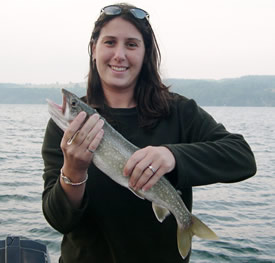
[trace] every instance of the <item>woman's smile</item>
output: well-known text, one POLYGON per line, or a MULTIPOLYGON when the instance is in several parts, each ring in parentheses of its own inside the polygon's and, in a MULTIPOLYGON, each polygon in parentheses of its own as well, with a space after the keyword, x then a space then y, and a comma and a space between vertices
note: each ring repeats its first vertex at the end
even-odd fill
POLYGON ((124 71, 128 70, 129 67, 120 66, 116 66, 110 65, 110 67, 113 71, 118 72, 126 72, 124 71))
POLYGON ((111 20, 102 28, 97 42, 93 47, 93 56, 96 61, 97 70, 100 77, 103 90, 116 90, 127 89, 132 92, 135 88, 139 74, 143 64, 145 49, 143 38, 141 34, 135 26, 129 22, 119 17, 111 20))

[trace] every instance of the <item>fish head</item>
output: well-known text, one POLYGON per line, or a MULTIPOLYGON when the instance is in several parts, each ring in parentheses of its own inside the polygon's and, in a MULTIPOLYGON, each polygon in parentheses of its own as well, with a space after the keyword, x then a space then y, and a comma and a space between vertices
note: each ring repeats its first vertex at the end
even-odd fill
POLYGON ((64 89, 62 89, 63 97, 63 105, 62 109, 64 113, 64 117, 70 122, 82 111, 84 110, 82 105, 83 103, 76 95, 64 89))
POLYGON ((63 97, 63 102, 61 106, 50 100, 47 100, 48 104, 48 109, 52 119, 64 132, 73 120, 81 111, 85 111, 88 115, 88 116, 96 112, 96 110, 95 110, 90 107, 74 94, 70 92, 65 89, 62 89, 63 97))

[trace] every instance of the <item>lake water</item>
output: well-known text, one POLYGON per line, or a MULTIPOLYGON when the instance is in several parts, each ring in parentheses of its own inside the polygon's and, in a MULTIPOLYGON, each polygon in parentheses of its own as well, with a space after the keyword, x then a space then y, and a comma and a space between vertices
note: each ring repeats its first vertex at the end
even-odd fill
MULTIPOLYGON (((223 123, 229 131, 243 134, 255 153, 258 168, 257 175, 245 181, 234 184, 219 184, 194 188, 194 197, 193 212, 216 232, 221 240, 217 241, 204 241, 194 237, 191 262, 200 263, 225 262, 240 263, 249 262, 275 262, 275 108, 204 107, 207 111, 213 115, 216 120, 223 123)), ((61 235, 51 228, 45 220, 42 213, 41 205, 43 163, 40 152, 46 124, 49 118, 46 105, 0 105, 0 241, 9 236, 21 236, 39 241, 47 245, 52 263, 58 262, 60 250, 61 235)))

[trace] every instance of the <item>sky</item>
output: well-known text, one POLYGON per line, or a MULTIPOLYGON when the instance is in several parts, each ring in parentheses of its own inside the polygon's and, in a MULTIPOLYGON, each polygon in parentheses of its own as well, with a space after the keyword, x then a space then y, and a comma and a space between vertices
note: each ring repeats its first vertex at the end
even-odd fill
MULTIPOLYGON (((150 22, 156 35, 161 50, 162 58, 161 74, 162 78, 210 79, 236 78, 246 75, 275 75, 275 0, 146 0, 130 0, 125 1, 146 10, 150 15, 150 22)), ((0 83, 31 83, 35 84, 81 82, 87 81, 88 65, 89 61, 88 50, 88 44, 94 23, 98 16, 102 7, 119 2, 107 0, 0 0, 0 83)))

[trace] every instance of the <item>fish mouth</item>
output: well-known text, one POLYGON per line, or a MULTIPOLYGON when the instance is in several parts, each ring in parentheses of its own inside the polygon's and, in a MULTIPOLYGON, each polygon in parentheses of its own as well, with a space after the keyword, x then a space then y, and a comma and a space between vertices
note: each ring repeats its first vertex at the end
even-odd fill
POLYGON ((47 99, 46 100, 47 102, 50 107, 55 111, 60 112, 57 114, 63 114, 63 116, 65 111, 66 105, 65 97, 63 94, 63 98, 62 105, 59 105, 52 101, 53 100, 47 99))
POLYGON ((59 115, 63 115, 65 114, 66 106, 66 98, 64 94, 63 93, 62 100, 62 105, 58 105, 58 104, 49 99, 45 100, 47 101, 50 108, 59 115))
POLYGON ((67 104, 67 102, 65 94, 63 92, 62 101, 62 105, 59 105, 49 99, 47 99, 48 106, 48 110, 52 118, 58 125, 63 131, 65 131, 69 124, 68 120, 65 115, 67 104))

